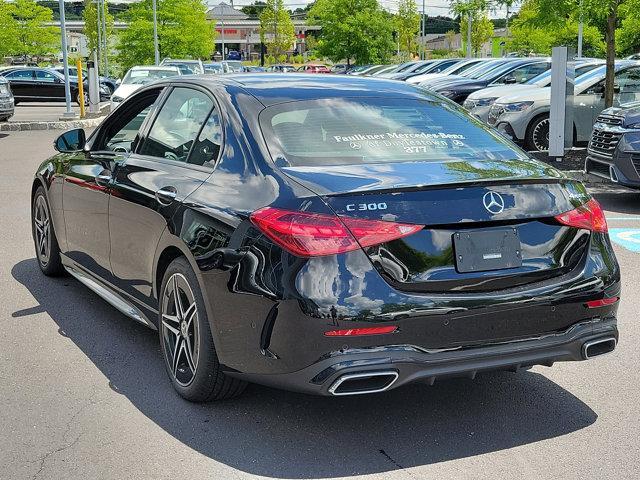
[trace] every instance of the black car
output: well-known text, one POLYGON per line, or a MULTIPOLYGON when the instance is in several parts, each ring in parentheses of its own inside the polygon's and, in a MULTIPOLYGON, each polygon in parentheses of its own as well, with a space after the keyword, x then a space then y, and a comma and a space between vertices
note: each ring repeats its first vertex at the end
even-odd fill
MULTIPOLYGON (((118 85, 118 81, 113 78, 105 76, 99 76, 99 83, 107 89, 109 94, 111 94, 117 89, 118 85)), ((77 82, 78 78, 78 70, 76 66, 71 66, 71 64, 68 68, 70 77, 77 82)), ((58 67, 52 68, 64 77, 64 66, 58 66, 58 67)), ((83 79, 83 84, 85 79, 88 79, 88 71, 83 69, 82 73, 83 79)))
POLYGON ((11 87, 8 81, 4 78, 0 76, 0 122, 7 121, 14 113, 14 98, 12 92, 11 87))
POLYGON ((636 189, 640 188, 640 104, 635 103, 627 106, 610 108, 603 111, 597 118, 588 146, 588 154, 585 164, 585 172, 610 180, 615 183, 636 189))
POLYGON ((348 395, 377 392, 418 381, 432 383, 438 378, 573 360, 584 360, 614 350, 617 340, 616 314, 620 292, 620 275, 601 208, 581 184, 537 162, 447 100, 409 85, 357 77, 296 74, 246 74, 217 77, 173 77, 145 86, 132 95, 86 139, 82 130, 69 131, 56 140, 57 154, 39 166, 31 188, 33 232, 38 262, 46 276, 68 272, 125 314, 157 330, 168 375, 180 395, 193 401, 227 398, 240 393, 247 381, 321 395, 348 395))
MULTIPOLYGON (((34 102, 65 101, 65 83, 64 76, 53 69, 41 68, 19 67, 21 68, 9 68, 0 71, 0 75, 9 81, 12 89, 16 105, 20 102, 34 102)), ((79 104, 81 102, 77 79, 70 78, 70 91, 72 100, 79 104)), ((110 93, 107 88, 101 85, 100 90, 100 98, 103 102, 109 99, 110 93)), ((88 103, 88 80, 83 80, 85 103, 88 103)))
POLYGON ((489 87, 508 84, 522 84, 551 68, 551 61, 548 59, 516 59, 508 61, 501 65, 488 71, 478 78, 452 77, 449 79, 445 79, 430 88, 461 105, 471 93, 489 87))

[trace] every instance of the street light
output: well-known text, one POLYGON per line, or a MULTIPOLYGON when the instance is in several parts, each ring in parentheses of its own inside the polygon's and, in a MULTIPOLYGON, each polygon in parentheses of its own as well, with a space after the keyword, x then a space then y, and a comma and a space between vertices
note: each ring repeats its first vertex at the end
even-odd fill
POLYGON ((153 20, 153 33, 154 49, 154 53, 155 65, 159 65, 160 59, 158 44, 157 23, 157 9, 156 0, 152 0, 153 20))
MULTIPOLYGON (((62 118, 74 118, 75 114, 71 109, 71 97, 69 77, 68 59, 67 50, 66 27, 64 5, 64 0, 59 0, 60 21, 61 31, 61 44, 63 57, 63 61, 65 84, 65 94, 66 110, 62 118)), ((83 99, 79 100, 83 102, 83 99)))

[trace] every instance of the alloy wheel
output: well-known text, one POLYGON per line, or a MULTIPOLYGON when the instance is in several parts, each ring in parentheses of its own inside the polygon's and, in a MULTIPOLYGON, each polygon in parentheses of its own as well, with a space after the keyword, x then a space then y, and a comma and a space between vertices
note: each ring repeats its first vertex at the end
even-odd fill
POLYGON ((51 250, 50 218, 46 201, 43 195, 39 195, 36 199, 34 208, 33 219, 35 231, 36 247, 38 258, 42 266, 45 267, 49 262, 51 250))
POLYGON ((164 352, 171 374, 177 383, 182 386, 188 386, 193 381, 198 364, 199 352, 199 338, 198 313, 195 298, 186 278, 181 273, 175 273, 168 280, 165 290, 161 307, 162 328, 162 337, 164 344, 164 352))
POLYGON ((532 138, 534 147, 538 151, 544 151, 548 150, 549 146, 549 130, 550 122, 548 118, 545 118, 538 122, 535 126, 532 133, 532 138))

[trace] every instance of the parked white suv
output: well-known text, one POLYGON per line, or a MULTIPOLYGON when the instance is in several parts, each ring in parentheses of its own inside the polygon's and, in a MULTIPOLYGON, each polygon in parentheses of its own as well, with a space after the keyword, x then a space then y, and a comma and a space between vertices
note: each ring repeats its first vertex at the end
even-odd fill
MULTIPOLYGON (((509 136, 517 143, 523 144, 526 149, 544 151, 548 149, 549 137, 550 87, 528 89, 498 98, 489 110, 488 123, 509 136)), ((574 143, 585 143, 589 140, 592 129, 597 117, 604 108, 604 88, 605 66, 601 66, 577 78, 574 89, 574 143)), ((620 105, 640 100, 640 63, 633 61, 621 61, 616 64, 616 92, 613 105, 620 105)))

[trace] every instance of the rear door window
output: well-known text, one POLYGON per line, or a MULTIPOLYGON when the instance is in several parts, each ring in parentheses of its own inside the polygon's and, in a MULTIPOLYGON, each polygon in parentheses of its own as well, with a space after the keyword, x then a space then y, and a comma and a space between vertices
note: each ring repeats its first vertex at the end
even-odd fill
POLYGON ((523 154, 502 138, 456 108, 442 101, 399 98, 338 98, 284 103, 267 108, 260 114, 260 124, 272 155, 279 165, 291 166, 344 165, 379 163, 463 160, 491 160, 523 158, 523 154))

